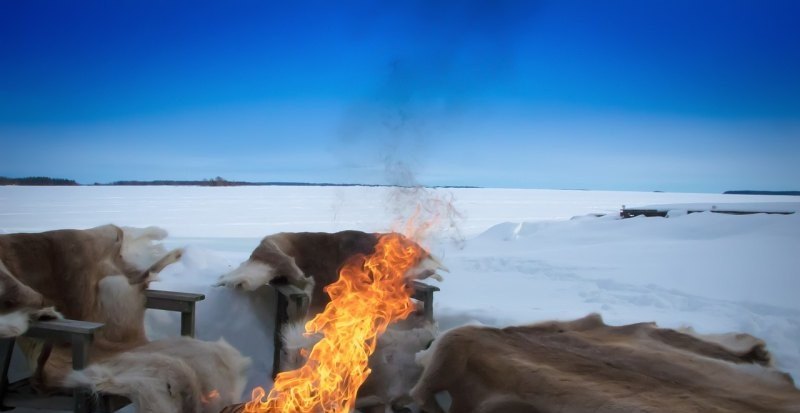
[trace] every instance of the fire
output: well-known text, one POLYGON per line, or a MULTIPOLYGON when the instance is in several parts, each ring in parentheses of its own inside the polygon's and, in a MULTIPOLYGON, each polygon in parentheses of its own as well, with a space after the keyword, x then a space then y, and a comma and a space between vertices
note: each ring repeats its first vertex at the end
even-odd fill
POLYGON ((208 394, 202 395, 201 396, 201 402, 204 404, 208 404, 220 397, 220 392, 216 389, 212 389, 208 394))
POLYGON ((325 289, 332 299, 324 311, 306 324, 306 333, 322 333, 325 337, 311 350, 305 365, 297 370, 280 373, 276 378, 274 386, 265 399, 266 392, 261 386, 253 390, 251 401, 245 405, 245 413, 279 412, 296 413, 347 412, 353 410, 357 391, 370 373, 368 358, 375 350, 378 336, 383 333, 391 322, 407 317, 414 310, 410 297, 412 292, 407 285, 404 275, 423 258, 425 253, 417 244, 398 234, 384 234, 378 241, 375 253, 369 256, 354 257, 341 269, 339 279, 325 289))

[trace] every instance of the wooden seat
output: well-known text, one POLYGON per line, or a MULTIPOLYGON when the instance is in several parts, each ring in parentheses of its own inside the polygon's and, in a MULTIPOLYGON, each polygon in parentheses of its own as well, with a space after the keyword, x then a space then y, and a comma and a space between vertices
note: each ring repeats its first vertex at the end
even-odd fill
MULTIPOLYGON (((298 288, 288 284, 283 285, 268 285, 263 288, 271 288, 275 289, 277 299, 276 306, 276 316, 274 334, 273 338, 274 342, 273 369, 272 374, 273 380, 279 372, 280 361, 280 357, 283 345, 281 334, 282 325, 291 320, 303 320, 307 311, 309 303, 307 294, 298 288)), ((437 287, 433 286, 417 281, 413 282, 414 291, 412 298, 423 303, 423 315, 426 320, 433 322, 434 318, 433 313, 433 303, 434 293, 441 290, 437 287)))
MULTIPOLYGON (((131 403, 128 399, 120 396, 100 393, 94 398, 88 388, 56 389, 52 394, 42 394, 33 389, 30 378, 25 378, 12 383, 8 381, 9 366, 15 342, 14 338, 0 339, 0 359, 3 363, 3 372, 0 378, 0 410, 11 410, 17 407, 24 407, 60 411, 72 411, 77 413, 100 412, 114 412, 131 403)), ((77 320, 35 321, 23 336, 54 342, 71 344, 72 352, 72 366, 74 370, 81 370, 87 366, 89 347, 96 331, 102 328, 104 324, 77 320)), ((202 294, 152 290, 147 290, 145 294, 146 298, 146 308, 181 312, 181 335, 194 337, 195 305, 206 297, 202 294)))

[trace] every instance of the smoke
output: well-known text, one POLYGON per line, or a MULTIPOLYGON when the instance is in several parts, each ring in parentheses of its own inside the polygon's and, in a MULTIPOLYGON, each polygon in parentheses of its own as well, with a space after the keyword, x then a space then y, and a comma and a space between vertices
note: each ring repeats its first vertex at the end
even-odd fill
POLYGON ((426 166, 437 161, 436 154, 448 145, 437 141, 443 132, 459 121, 465 109, 500 89, 512 87, 516 76, 515 68, 517 35, 527 27, 537 3, 529 1, 501 0, 467 0, 459 2, 415 0, 403 2, 379 3, 372 7, 351 31, 355 43, 383 35, 385 45, 377 55, 379 71, 375 87, 346 111, 339 130, 339 146, 344 164, 358 173, 363 182, 394 185, 386 200, 387 207, 398 222, 435 222, 435 228, 427 228, 428 232, 446 232, 457 244, 464 241, 459 228, 464 216, 454 207, 452 194, 424 187, 419 177, 425 177, 426 166), (381 169, 383 173, 382 179, 377 175, 381 169))
POLYGON ((464 246, 465 242, 461 226, 465 217, 455 206, 455 197, 451 192, 440 189, 433 189, 425 187, 417 183, 411 170, 406 167, 401 161, 387 165, 387 174, 407 184, 396 184, 388 191, 385 204, 392 216, 394 222, 406 227, 393 229, 405 234, 418 241, 445 238, 460 248, 464 246))
MULTIPOLYGON (((429 0, 412 0, 401 2, 378 2, 366 11, 361 10, 360 18, 351 26, 352 48, 363 48, 374 52, 374 84, 346 110, 339 128, 340 153, 350 167, 370 166, 376 163, 389 165, 400 162, 420 176, 424 176, 425 165, 432 160, 432 144, 437 142, 444 131, 461 121, 466 109, 485 106, 488 96, 513 89, 518 78, 516 67, 518 43, 522 41, 522 34, 528 31, 538 5, 536 1, 494 0, 467 0, 456 2, 429 0)), ((386 175, 381 183, 402 184, 401 177, 386 175)), ((398 169, 391 166, 383 169, 390 173, 398 169)))

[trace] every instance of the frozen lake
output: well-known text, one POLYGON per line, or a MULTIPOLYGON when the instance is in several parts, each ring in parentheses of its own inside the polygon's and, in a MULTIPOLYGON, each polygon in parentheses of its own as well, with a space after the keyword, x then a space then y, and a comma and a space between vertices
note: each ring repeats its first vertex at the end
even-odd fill
MULTIPOLYGON (((251 384, 266 384, 271 352, 264 347, 269 333, 252 313, 259 303, 247 302, 232 292, 211 287, 217 277, 246 258, 264 235, 282 231, 390 230, 398 217, 410 215, 418 200, 448 200, 459 218, 444 221, 426 245, 451 269, 437 294, 435 312, 442 329, 473 320, 495 325, 529 323, 551 318, 572 318, 599 311, 609 324, 654 321, 665 327, 691 326, 701 332, 744 331, 763 338, 777 358, 777 365, 800 378, 800 276, 800 215, 728 215, 704 213, 666 218, 615 219, 621 206, 683 204, 768 203, 799 210, 798 197, 703 194, 501 189, 444 189, 413 193, 389 188, 341 187, 0 187, 0 230, 7 233, 40 231, 63 228, 86 228, 109 223, 125 226, 161 226, 170 232, 166 245, 188 247, 183 261, 168 268, 154 288, 204 291, 209 298, 199 306, 198 335, 210 339, 224 337, 256 360, 257 372, 251 375, 251 384), (603 218, 586 214, 610 214, 603 218)), ((174 319, 151 313, 147 324, 154 337, 173 330, 174 319)))

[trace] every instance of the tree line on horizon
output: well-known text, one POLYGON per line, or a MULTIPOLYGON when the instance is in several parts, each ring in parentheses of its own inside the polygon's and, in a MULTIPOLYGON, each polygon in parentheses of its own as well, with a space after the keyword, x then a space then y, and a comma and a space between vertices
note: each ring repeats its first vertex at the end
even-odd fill
MULTIPOLYGON (((238 186, 350 186, 383 187, 391 185, 367 184, 327 183, 293 182, 264 182, 230 181, 218 176, 214 178, 201 180, 153 180, 149 181, 129 180, 116 181, 109 183, 94 183, 89 186, 200 186, 215 187, 238 186)), ((25 186, 83 186, 73 180, 57 178, 41 177, 32 177, 18 178, 0 177, 0 186, 16 185, 25 186)), ((442 188, 478 188, 473 186, 438 186, 442 188)))
POLYGON ((781 195, 800 196, 800 191, 769 191, 747 190, 732 190, 730 191, 726 191, 722 193, 725 194, 750 195, 781 195))
POLYGON ((0 185, 13 185, 36 186, 77 186, 79 185, 75 180, 57 178, 43 177, 34 177, 14 178, 4 177, 0 176, 0 185))
MULTIPOLYGON (((262 182, 230 181, 218 176, 214 178, 199 180, 152 180, 148 181, 132 180, 126 180, 114 181, 110 183, 100 183, 96 182, 90 186, 218 186, 241 186, 264 185, 337 185, 335 184, 320 184, 285 182, 262 182)), ((45 177, 26 177, 20 178, 0 177, 0 185, 50 186, 82 186, 74 180, 68 179, 45 177)))
MULTIPOLYGON (((91 186, 206 186, 215 187, 238 186, 354 186, 381 187, 389 185, 365 184, 319 183, 297 182, 264 182, 230 181, 218 176, 214 178, 199 180, 154 180, 148 181, 128 180, 116 181, 109 183, 95 183, 91 186)), ((13 178, 0 176, 0 186, 82 186, 74 180, 60 178, 42 177, 33 177, 13 178)), ((779 195, 800 196, 800 191, 770 191, 748 190, 732 190, 723 192, 723 194, 758 195, 779 195)), ((442 188, 479 188, 475 186, 438 186, 442 188)))

